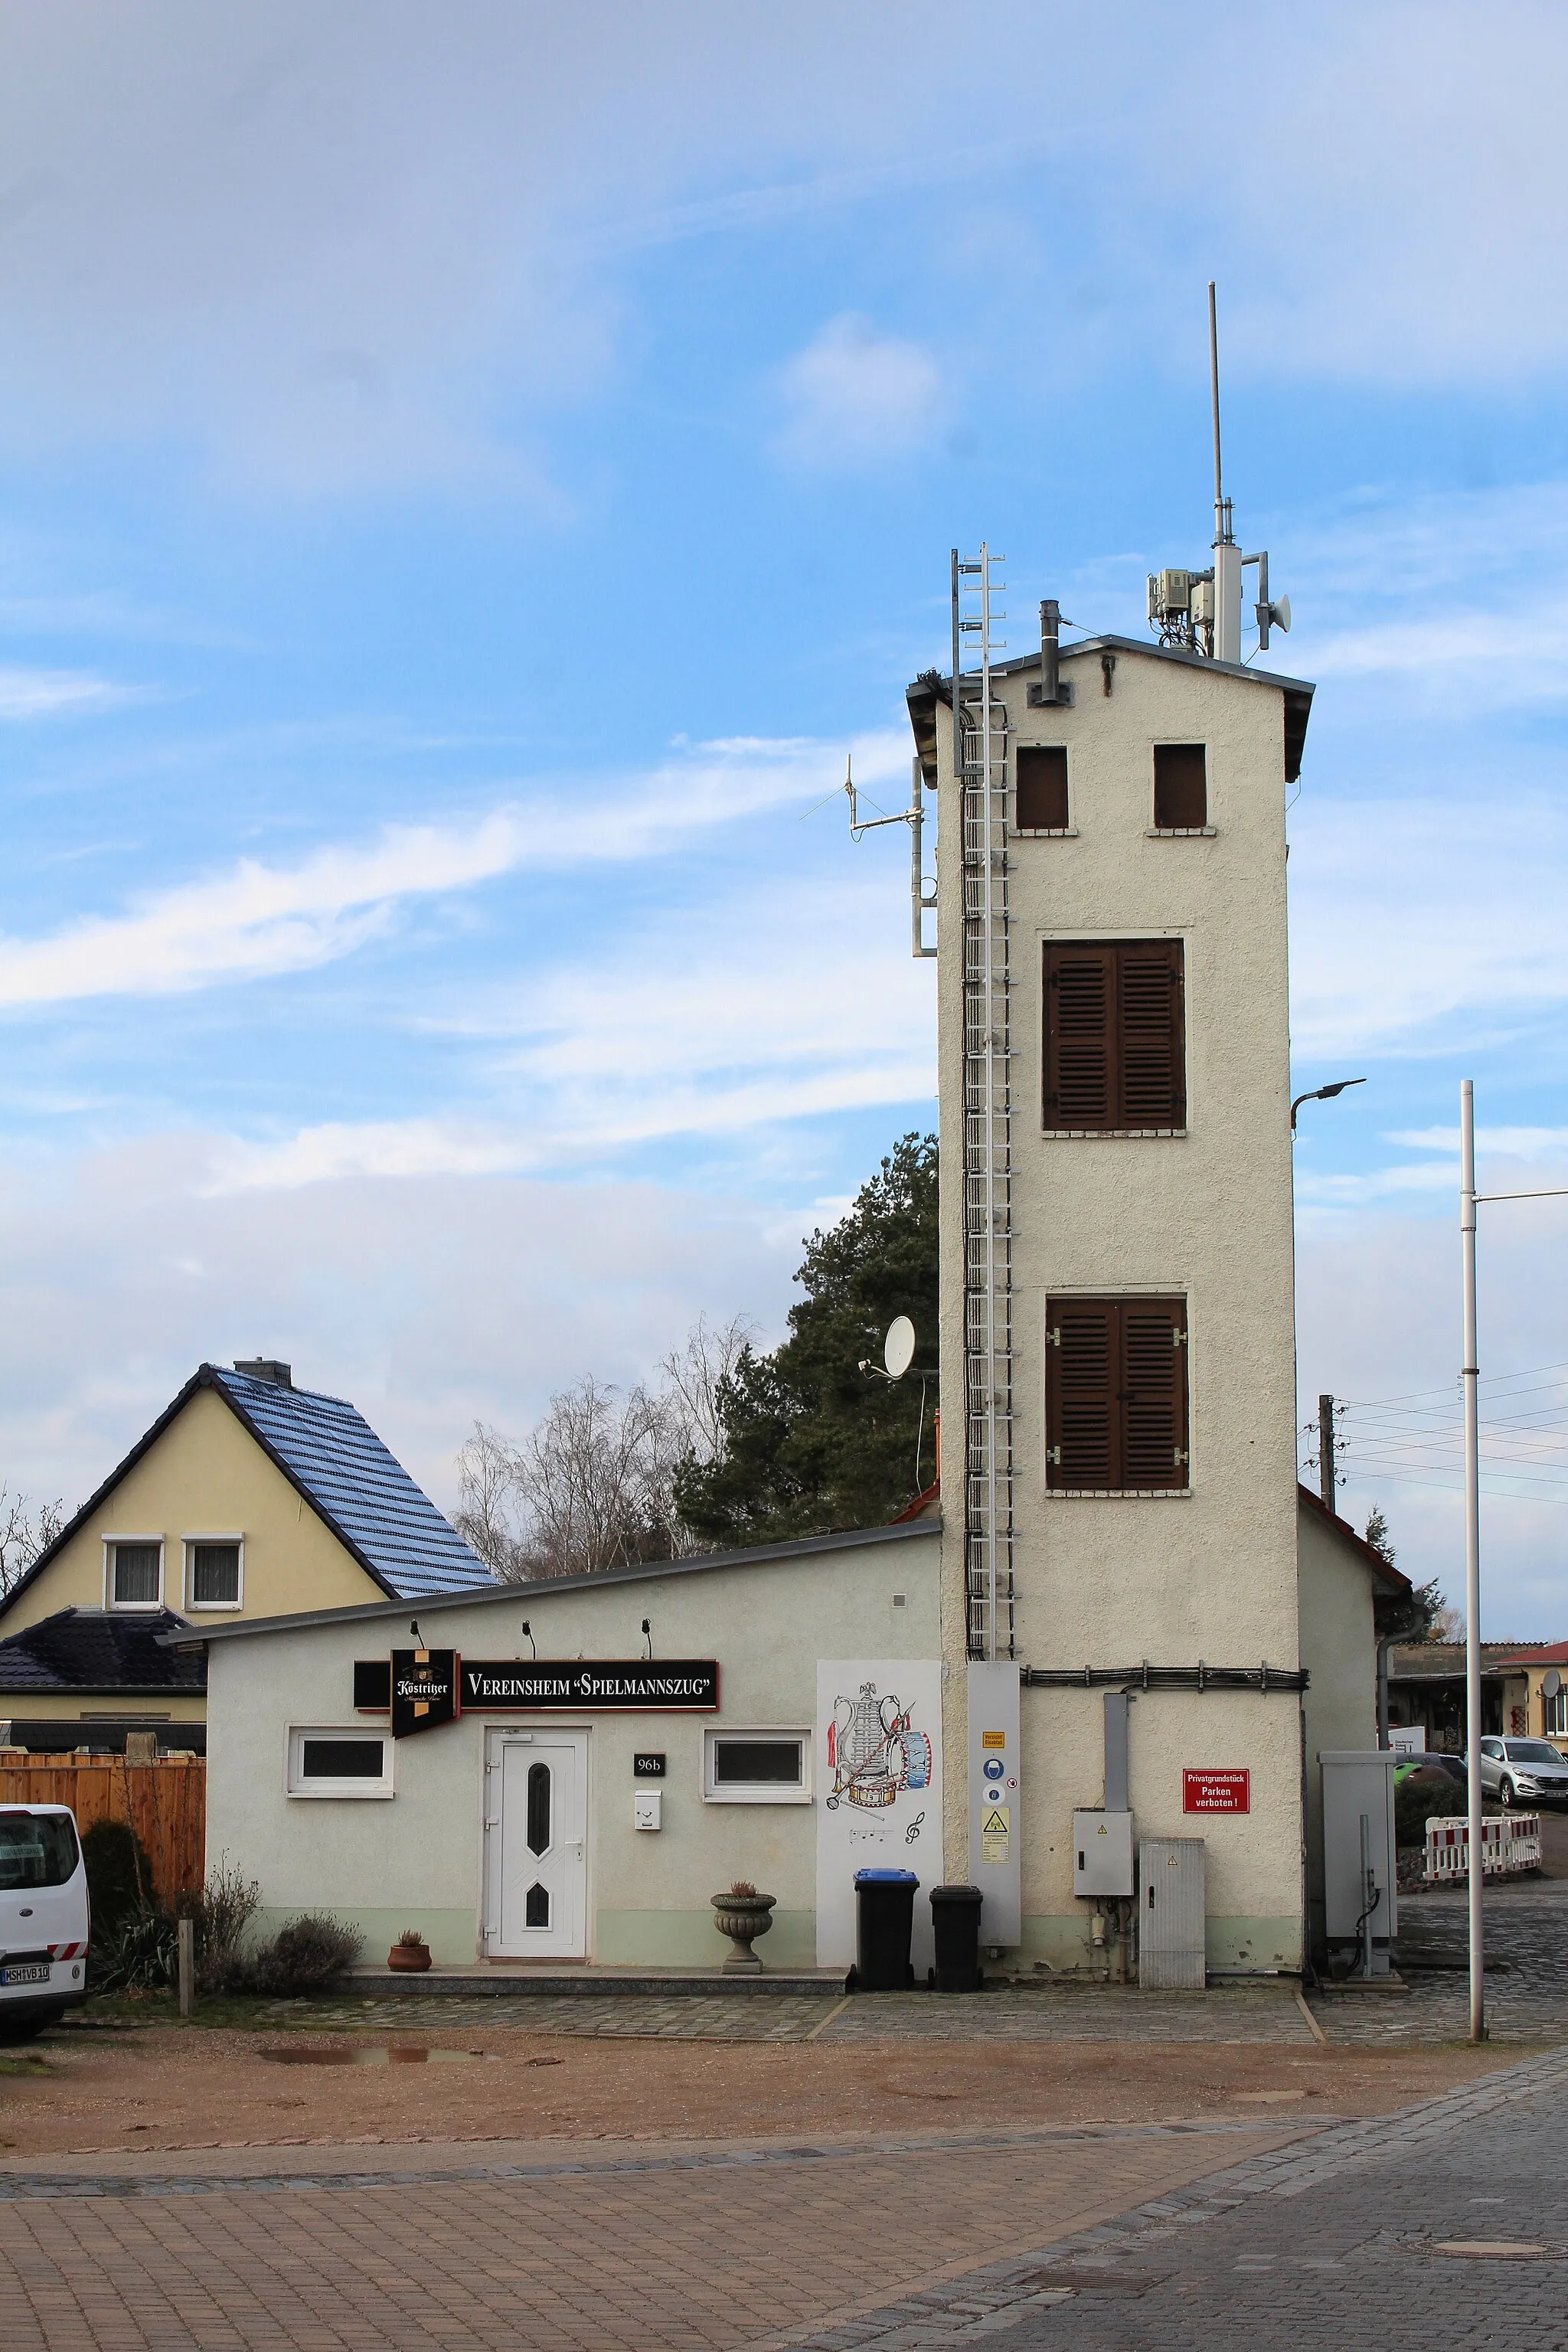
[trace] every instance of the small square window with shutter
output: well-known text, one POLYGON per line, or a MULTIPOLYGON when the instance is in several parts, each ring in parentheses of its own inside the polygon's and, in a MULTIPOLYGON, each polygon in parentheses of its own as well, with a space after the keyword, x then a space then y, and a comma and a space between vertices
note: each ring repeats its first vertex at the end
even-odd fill
POLYGON ((1044 950, 1045 1053, 1043 1124, 1047 1131, 1169 1131, 1185 1127, 1184 953, 1181 940, 1142 941, 1047 943, 1044 950))
POLYGON ((1019 746, 1015 752, 1016 798, 1016 824, 1018 831, 1066 831, 1069 825, 1068 757, 1066 746, 1019 746))
POLYGON ((1062 1298, 1047 1300, 1046 1364, 1047 1485, 1053 1489, 1107 1492, 1184 1490, 1189 1486, 1186 1312, 1183 1298, 1062 1298))
POLYGON ((1163 744, 1154 746, 1154 825, 1157 830, 1200 831, 1207 824, 1206 752, 1204 744, 1163 744))

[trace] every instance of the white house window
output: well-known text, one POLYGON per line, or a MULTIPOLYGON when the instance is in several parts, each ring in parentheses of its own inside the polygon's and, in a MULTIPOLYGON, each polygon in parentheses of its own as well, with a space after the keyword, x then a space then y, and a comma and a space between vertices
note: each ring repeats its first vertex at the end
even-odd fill
POLYGON ((1555 1738, 1568 1738, 1568 1685, 1564 1685, 1551 1696, 1542 1693, 1543 1730, 1546 1737, 1555 1738))
POLYGON ((804 1803, 811 1801, 809 1737, 806 1732, 767 1728, 705 1731, 702 1792, 708 1801, 744 1803, 804 1803))
POLYGON ((243 1546, 241 1538, 186 1538, 186 1607, 193 1609, 237 1609, 241 1604, 243 1546))
POLYGON ((289 1797, 350 1799, 393 1797, 391 1737, 357 1728, 294 1727, 289 1731, 288 1790, 289 1797))
POLYGON ((159 1538, 124 1538, 106 1539, 106 1578, 108 1604, 116 1609, 157 1609, 162 1602, 163 1542, 159 1538))

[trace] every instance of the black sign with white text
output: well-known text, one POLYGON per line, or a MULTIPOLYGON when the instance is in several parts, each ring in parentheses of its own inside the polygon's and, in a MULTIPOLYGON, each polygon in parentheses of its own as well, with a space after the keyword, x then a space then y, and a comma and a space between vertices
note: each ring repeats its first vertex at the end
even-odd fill
POLYGON ((662 1752, 637 1752, 634 1756, 634 1778, 637 1780, 662 1780, 666 1775, 667 1756, 662 1752))
POLYGON ((452 1722, 458 1711, 457 1688, 458 1656, 453 1651, 426 1650, 395 1650, 391 1654, 391 1727, 395 1738, 452 1722))
POLYGON ((716 1711, 719 1705, 719 1666, 717 1661, 463 1661, 460 1671, 461 1711, 484 1713, 565 1709, 654 1711, 716 1711))

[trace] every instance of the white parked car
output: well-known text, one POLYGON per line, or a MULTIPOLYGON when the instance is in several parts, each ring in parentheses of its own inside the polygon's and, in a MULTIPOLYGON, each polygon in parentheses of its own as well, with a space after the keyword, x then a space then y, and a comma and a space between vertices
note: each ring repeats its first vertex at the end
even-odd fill
POLYGON ((67 2007, 84 2000, 90 1921, 86 1870, 74 1817, 68 1807, 54 1805, 0 1805, 0 2038, 23 2038, 58 2020, 67 2007))

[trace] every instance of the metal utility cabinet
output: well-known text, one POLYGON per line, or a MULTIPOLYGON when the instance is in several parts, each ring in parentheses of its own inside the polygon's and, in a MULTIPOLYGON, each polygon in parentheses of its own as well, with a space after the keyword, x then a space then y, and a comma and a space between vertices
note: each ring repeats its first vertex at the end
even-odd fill
POLYGON ((1392 1749, 1321 1752, 1325 1935, 1331 1959, 1349 1960, 1354 1974, 1384 1977, 1389 1969, 1389 1944, 1397 1932, 1397 1875, 1393 1773, 1400 1757, 1392 1749))
POLYGON ((1138 1968, 1140 1987, 1148 1990, 1205 1990, 1206 1979, 1205 1870, 1205 1844, 1202 1839, 1144 1839, 1139 1844, 1138 1968))
POLYGON ((1073 1891, 1075 1897, 1131 1897, 1134 1891, 1133 1816, 1130 1811, 1076 1811, 1072 1816, 1074 1864, 1073 1891))

